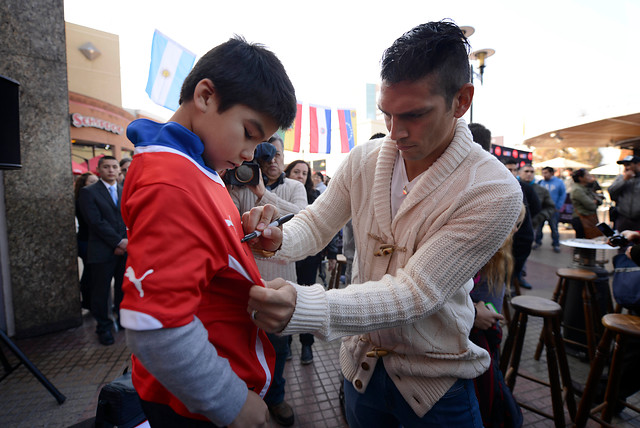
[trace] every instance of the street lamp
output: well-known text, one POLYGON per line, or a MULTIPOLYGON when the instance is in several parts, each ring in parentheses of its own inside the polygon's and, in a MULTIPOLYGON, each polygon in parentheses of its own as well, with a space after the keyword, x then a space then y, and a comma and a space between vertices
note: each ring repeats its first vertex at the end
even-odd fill
MULTIPOLYGON (((471 71, 471 83, 473 84, 475 74, 480 78, 481 85, 483 85, 483 80, 484 70, 486 66, 485 63, 485 59, 495 54, 495 49, 481 49, 471 53, 468 57, 472 60, 479 60, 479 74, 475 72, 472 65, 470 65, 471 71)), ((473 100, 470 109, 470 123, 473 123, 473 100)))
MULTIPOLYGON (((472 60, 479 60, 479 68, 480 72, 479 74, 481 85, 483 84, 483 76, 485 67, 485 59, 495 54, 495 50, 491 49, 481 49, 471 53, 468 57, 472 60)), ((472 73, 471 80, 473 83, 473 68, 472 73)))

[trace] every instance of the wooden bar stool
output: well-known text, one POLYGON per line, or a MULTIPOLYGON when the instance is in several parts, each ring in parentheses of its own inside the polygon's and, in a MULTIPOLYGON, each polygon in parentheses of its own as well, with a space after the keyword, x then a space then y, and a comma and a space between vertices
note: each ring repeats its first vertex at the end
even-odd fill
POLYGON ((343 268, 347 263, 347 258, 342 254, 337 254, 336 259, 336 267, 332 270, 330 278, 328 285, 328 290, 333 289, 340 289, 340 276, 343 268))
POLYGON ((516 296, 511 301, 514 312, 508 335, 500 362, 500 369, 504 375, 505 383, 513 391, 515 385, 516 377, 518 376, 551 388, 551 394, 553 414, 551 415, 518 400, 520 406, 533 412, 554 420, 556 427, 565 427, 564 407, 563 403, 565 400, 572 422, 576 414, 576 404, 566 355, 560 329, 560 320, 562 309, 559 304, 551 300, 533 296, 516 296), (526 330, 528 316, 543 317, 542 339, 547 349, 547 364, 549 379, 549 383, 534 377, 520 373, 518 371, 526 330), (565 395, 563 400, 563 390, 565 395))
MULTIPOLYGON (((595 287, 595 281, 597 278, 597 274, 588 270, 576 268, 560 268, 555 272, 559 279, 551 300, 558 302, 564 312, 566 301, 568 285, 570 280, 574 281, 581 286, 581 291, 585 326, 584 330, 572 326, 565 323, 561 323, 563 328, 585 333, 587 345, 564 337, 563 340, 567 343, 587 349, 589 359, 593 360, 597 343, 595 327, 600 316, 597 301, 595 287)), ((534 356, 534 360, 539 360, 544 345, 542 334, 541 335, 534 356)))
POLYGON ((619 401, 625 406, 639 413, 640 409, 617 399, 621 372, 621 360, 624 354, 624 348, 625 340, 631 337, 640 338, 640 317, 632 315, 615 313, 605 315, 602 320, 605 330, 596 352, 596 357, 591 366, 587 382, 579 407, 575 422, 575 426, 579 428, 585 427, 588 418, 590 417, 601 424, 609 427, 615 406, 619 401), (603 403, 591 409, 591 405, 595 394, 597 385, 602 374, 604 366, 608 358, 612 341, 614 334, 616 339, 603 403), (594 415, 601 410, 600 418, 594 415))

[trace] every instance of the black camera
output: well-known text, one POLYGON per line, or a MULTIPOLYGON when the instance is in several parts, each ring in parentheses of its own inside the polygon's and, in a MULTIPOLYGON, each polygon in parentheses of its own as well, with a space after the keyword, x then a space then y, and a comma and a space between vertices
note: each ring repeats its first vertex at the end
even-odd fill
POLYGON ((262 173, 260 165, 258 161, 269 162, 273 159, 276 154, 276 147, 267 142, 262 142, 256 148, 253 160, 243 162, 243 164, 235 168, 227 170, 223 178, 226 185, 241 186, 249 185, 250 186, 256 186, 259 182, 259 174, 262 173))
POLYGON ((237 167, 236 168, 227 170, 224 176, 224 180, 227 185, 242 186, 246 185, 255 186, 259 183, 259 175, 261 172, 260 165, 254 161, 248 161, 237 167))
POLYGON ((615 232, 608 224, 604 223, 598 223, 596 226, 605 236, 609 238, 608 240, 609 244, 615 247, 623 247, 629 244, 628 240, 624 236, 615 233, 615 232))

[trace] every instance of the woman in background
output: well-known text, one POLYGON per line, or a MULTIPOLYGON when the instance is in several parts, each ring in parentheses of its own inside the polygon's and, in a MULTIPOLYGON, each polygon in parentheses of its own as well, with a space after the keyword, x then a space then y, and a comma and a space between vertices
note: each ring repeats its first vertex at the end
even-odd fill
POLYGON ((597 207, 602 204, 603 199, 601 195, 597 195, 591 187, 595 180, 593 176, 583 168, 572 172, 572 177, 575 183, 571 192, 571 199, 573 206, 573 213, 572 224, 576 234, 576 238, 585 238, 589 239, 601 236, 603 235, 596 226, 598 222, 597 213, 597 207))

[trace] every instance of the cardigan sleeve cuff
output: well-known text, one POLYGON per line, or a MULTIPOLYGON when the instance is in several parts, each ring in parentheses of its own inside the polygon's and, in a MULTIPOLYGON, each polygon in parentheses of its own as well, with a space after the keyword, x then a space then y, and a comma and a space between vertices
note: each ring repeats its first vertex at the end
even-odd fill
POLYGON ((295 287, 297 294, 296 307, 293 315, 285 329, 280 333, 284 335, 306 333, 318 333, 325 336, 328 322, 328 305, 325 290, 323 286, 319 284, 308 286, 303 286, 290 282, 295 287))

